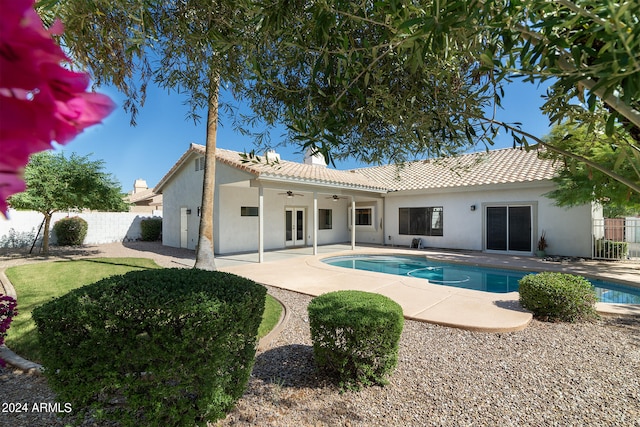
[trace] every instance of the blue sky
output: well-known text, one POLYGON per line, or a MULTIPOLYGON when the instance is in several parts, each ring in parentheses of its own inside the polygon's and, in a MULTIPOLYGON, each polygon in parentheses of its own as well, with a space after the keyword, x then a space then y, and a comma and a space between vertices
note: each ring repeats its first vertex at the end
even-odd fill
MULTIPOLYGON (((130 115, 121 108, 124 97, 111 87, 99 88, 98 91, 109 95, 119 107, 101 124, 87 129, 74 140, 60 149, 68 153, 74 152, 83 155, 90 155, 91 160, 104 160, 105 171, 112 174, 120 183, 124 192, 132 191, 134 180, 140 178, 145 179, 150 187, 154 187, 188 148, 191 142, 205 144, 205 119, 196 124, 187 117, 188 109, 184 104, 184 96, 150 86, 145 105, 139 112, 136 127, 130 126, 130 115)), ((548 119, 538 110, 543 102, 541 96, 545 90, 530 83, 515 82, 506 87, 502 110, 498 111, 498 119, 508 122, 522 122, 524 130, 539 137, 545 136, 549 132, 548 119)), ((231 125, 223 119, 218 128, 218 147, 238 151, 251 151, 254 147, 252 139, 236 133, 231 125)), ((284 160, 303 161, 298 147, 289 146, 276 148, 284 160)), ((512 147, 512 138, 502 135, 495 142, 495 148, 512 147)), ((353 161, 346 161, 336 164, 340 170, 364 166, 353 161)), ((273 137, 273 142, 279 142, 277 132, 273 137)))

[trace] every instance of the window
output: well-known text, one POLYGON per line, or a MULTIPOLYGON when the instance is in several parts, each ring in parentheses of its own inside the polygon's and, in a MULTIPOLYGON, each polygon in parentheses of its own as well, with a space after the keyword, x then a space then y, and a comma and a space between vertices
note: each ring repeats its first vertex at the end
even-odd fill
POLYGON ((197 171, 204 170, 205 166, 205 157, 203 156, 200 157, 195 159, 195 171, 197 171))
POLYGON ((356 208, 355 210, 356 214, 355 219, 355 225, 365 226, 369 226, 373 225, 373 215, 372 208, 356 208))
POLYGON ((241 216, 258 216, 259 214, 259 212, 258 207, 243 207, 245 206, 241 207, 241 216))
POLYGON ((405 235, 443 236, 443 207, 425 207, 423 208, 399 208, 399 235, 405 235))
POLYGON ((326 229, 332 229, 332 210, 330 209, 319 209, 318 212, 318 222, 319 220, 318 228, 319 230, 326 229))
POLYGON ((348 209, 348 226, 350 230, 353 222, 357 227, 364 231, 376 230, 375 206, 367 206, 355 207, 355 218, 352 214, 353 212, 350 206, 348 209))

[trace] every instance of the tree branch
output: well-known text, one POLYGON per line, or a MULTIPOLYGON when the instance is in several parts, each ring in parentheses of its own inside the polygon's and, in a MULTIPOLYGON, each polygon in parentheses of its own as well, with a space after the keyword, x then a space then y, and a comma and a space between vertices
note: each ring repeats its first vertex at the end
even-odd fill
MULTIPOLYGON (((596 86, 597 82, 588 77, 578 82, 591 91, 600 98, 608 105, 627 119, 638 128, 640 128, 640 112, 625 103, 617 96, 613 93, 605 96, 606 89, 601 87, 593 91, 593 88, 596 86)), ((531 31, 525 26, 519 24, 514 27, 525 39, 535 45, 547 42, 539 33, 531 31)), ((571 55, 564 50, 560 50, 561 54, 558 61, 558 65, 565 71, 575 73, 580 71, 570 61, 571 55)))
POLYGON ((601 172, 615 180, 625 185, 634 191, 640 194, 640 184, 635 182, 608 169, 599 164, 592 161, 584 157, 559 148, 544 142, 544 141, 534 135, 513 126, 507 123, 482 117, 483 118, 477 118, 482 121, 503 127, 535 141, 539 145, 544 147, 551 151, 566 157, 572 158, 585 164, 601 172))

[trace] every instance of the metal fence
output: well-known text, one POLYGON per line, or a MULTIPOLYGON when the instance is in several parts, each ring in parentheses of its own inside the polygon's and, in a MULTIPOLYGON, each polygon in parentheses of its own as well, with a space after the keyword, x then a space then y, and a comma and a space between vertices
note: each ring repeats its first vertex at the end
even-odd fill
POLYGON ((621 260, 640 260, 640 218, 605 218, 593 220, 592 241, 593 239, 592 252, 593 259, 621 260))

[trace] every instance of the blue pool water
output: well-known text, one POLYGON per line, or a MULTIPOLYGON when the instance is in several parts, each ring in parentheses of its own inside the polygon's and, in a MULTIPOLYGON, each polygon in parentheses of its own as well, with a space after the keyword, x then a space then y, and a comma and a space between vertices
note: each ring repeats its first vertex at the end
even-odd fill
MULTIPOLYGON (((334 266, 427 279, 431 283, 496 293, 504 293, 518 291, 518 281, 526 275, 534 272, 490 268, 433 261, 421 257, 372 255, 373 256, 348 256, 328 258, 322 261, 334 266)), ((594 286, 600 302, 615 303, 640 304, 640 288, 633 287, 599 280, 588 279, 594 286)))

